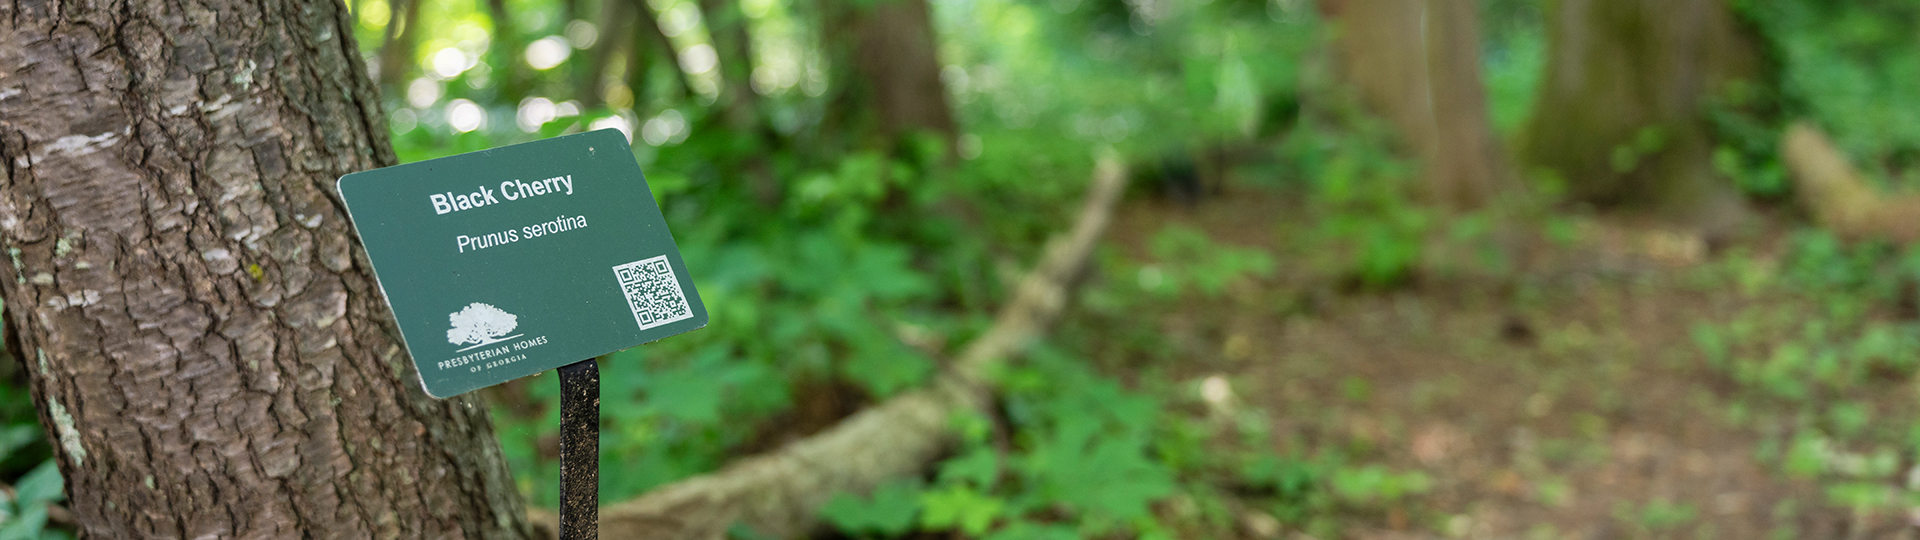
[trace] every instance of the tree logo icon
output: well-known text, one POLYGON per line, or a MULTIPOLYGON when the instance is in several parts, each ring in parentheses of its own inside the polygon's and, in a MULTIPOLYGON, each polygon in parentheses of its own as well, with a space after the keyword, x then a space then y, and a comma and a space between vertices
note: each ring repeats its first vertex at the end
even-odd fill
POLYGON ((461 352, 515 338, 521 334, 506 335, 517 328, 517 316, 488 304, 476 302, 470 304, 460 311, 450 314, 449 319, 451 326, 447 334, 450 343, 456 345, 469 345, 456 351, 461 352))

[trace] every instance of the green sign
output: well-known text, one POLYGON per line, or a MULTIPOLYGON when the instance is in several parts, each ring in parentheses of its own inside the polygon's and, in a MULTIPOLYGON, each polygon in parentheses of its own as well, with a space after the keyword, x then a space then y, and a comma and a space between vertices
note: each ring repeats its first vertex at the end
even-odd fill
POLYGON ((703 327, 709 318, 627 141, 619 131, 607 129, 342 176, 337 185, 429 396, 445 398, 703 327))

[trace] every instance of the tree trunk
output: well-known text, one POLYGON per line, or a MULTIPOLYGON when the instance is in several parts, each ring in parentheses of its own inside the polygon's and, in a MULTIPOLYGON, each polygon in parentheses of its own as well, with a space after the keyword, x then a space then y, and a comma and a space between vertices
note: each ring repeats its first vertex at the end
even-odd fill
MULTIPOLYGON (((658 15, 645 0, 630 0, 634 8, 633 29, 637 52, 641 50, 638 46, 639 39, 646 39, 652 41, 654 54, 665 60, 665 65, 671 68, 671 72, 675 78, 680 96, 684 98, 691 98, 696 94, 690 78, 680 61, 679 52, 669 37, 661 30, 658 15)), ((629 80, 638 80, 647 74, 629 74, 629 80)))
POLYGON ((1730 224, 1744 214, 1735 186, 1715 173, 1711 164, 1712 141, 1703 109, 1705 101, 1732 80, 1759 75, 1761 63, 1750 38, 1722 0, 1562 0, 1548 8, 1549 44, 1547 70, 1525 134, 1523 154, 1528 163, 1558 172, 1574 197, 1603 205, 1638 205, 1717 229, 1730 224))
POLYGON ((520 500, 498 450, 486 408, 473 397, 437 401, 423 394, 332 185, 341 174, 394 163, 375 87, 363 67, 341 2, 207 0, 183 2, 0 2, 0 238, 10 255, 0 262, 0 291, 63 475, 83 538, 523 538, 527 533, 520 500))
POLYGON ((493 85, 501 102, 517 104, 528 95, 533 86, 535 77, 530 65, 524 59, 527 44, 522 40, 505 0, 487 0, 488 13, 493 29, 489 47, 494 63, 492 76, 497 78, 493 85))
POLYGON ((382 90, 394 96, 404 98, 404 77, 409 71, 413 62, 418 33, 415 28, 422 0, 394 0, 390 5, 390 16, 383 35, 383 42, 379 52, 378 81, 382 90))
POLYGON ((749 21, 737 0, 700 0, 699 4, 720 60, 719 66, 722 83, 718 103, 729 127, 738 131, 755 130, 758 126, 758 96, 751 87, 751 74, 753 67, 751 36, 749 21))
POLYGON ((1435 154, 1428 171, 1436 196, 1457 208, 1472 208, 1489 201, 1508 180, 1510 167, 1491 126, 1482 67, 1481 40, 1476 2, 1449 0, 1430 0, 1426 21, 1431 100, 1436 128, 1435 154))
POLYGON ((624 56, 624 74, 627 85, 634 95, 635 109, 642 119, 647 116, 646 108, 650 103, 652 97, 649 83, 654 64, 652 55, 659 54, 656 50, 657 44, 648 36, 643 33, 628 31, 624 41, 628 43, 624 56))
POLYGON ((588 107, 603 104, 608 72, 617 53, 624 53, 628 70, 626 78, 637 105, 646 102, 647 89, 645 69, 651 64, 646 58, 661 58, 673 71, 682 98, 694 95, 690 80, 681 65, 671 39, 660 30, 657 16, 645 0, 606 0, 602 4, 602 28, 582 77, 577 82, 577 95, 588 107))
MULTIPOLYGON (((586 106, 591 107, 603 104, 605 99, 606 74, 614 56, 625 48, 628 55, 643 54, 644 50, 638 47, 639 41, 627 39, 634 23, 633 5, 644 3, 644 0, 606 0, 601 4, 600 35, 591 48, 591 54, 586 56, 587 64, 576 82, 575 94, 586 106)), ((636 97, 644 90, 635 86, 634 90, 636 97)))
POLYGON ((1362 105, 1391 124, 1406 150, 1421 162, 1424 193, 1435 202, 1459 209, 1470 209, 1485 203, 1507 180, 1510 169, 1490 126, 1480 63, 1478 18, 1475 3, 1448 0, 1322 0, 1322 12, 1337 23, 1336 58, 1340 77, 1357 90, 1362 105))
POLYGON ((903 136, 916 131, 930 132, 942 138, 950 152, 959 135, 940 75, 942 66, 937 57, 937 45, 927 0, 881 0, 866 6, 854 0, 829 0, 824 36, 829 36, 839 89, 834 104, 838 117, 860 124, 870 122, 887 145, 897 145, 903 136))

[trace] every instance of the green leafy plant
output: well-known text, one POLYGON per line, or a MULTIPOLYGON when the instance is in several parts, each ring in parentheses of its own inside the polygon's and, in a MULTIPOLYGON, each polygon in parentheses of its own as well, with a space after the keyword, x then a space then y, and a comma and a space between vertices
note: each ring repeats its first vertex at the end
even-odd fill
POLYGON ((1198 230, 1188 226, 1174 225, 1159 230, 1149 242, 1151 253, 1161 263, 1140 269, 1142 287, 1163 296, 1178 296, 1189 288, 1206 298, 1217 298, 1226 292, 1227 286, 1236 280, 1271 277, 1276 269, 1272 256, 1262 250, 1236 247, 1217 243, 1198 230))
POLYGON ((1788 252, 1771 269, 1754 270, 1761 262, 1732 260, 1726 271, 1742 277, 1745 287, 1783 302, 1751 305, 1724 323, 1695 325, 1692 338, 1708 365, 1738 385, 1742 392, 1734 396, 1737 417, 1791 418, 1790 431, 1762 446, 1759 454, 1776 463, 1781 473, 1791 477, 1813 479, 1825 486, 1825 502, 1864 513, 1901 506, 1920 497, 1906 481, 1897 456, 1919 450, 1920 419, 1904 408, 1879 407, 1871 397, 1887 391, 1889 382, 1912 378, 1920 350, 1920 325, 1890 317, 1887 310, 1914 280, 1908 269, 1914 248, 1899 250, 1877 243, 1847 244, 1825 232, 1809 230, 1792 235, 1788 252))
POLYGON ((0 492, 0 540, 18 540, 71 538, 63 531, 47 528, 49 506, 64 499, 63 482, 56 464, 53 460, 47 460, 19 480, 11 494, 0 492))
POLYGON ((866 497, 838 494, 822 509, 822 516, 828 524, 843 532, 858 535, 899 536, 913 529, 920 511, 921 486, 907 482, 893 482, 882 486, 866 497))
POLYGON ((1357 127, 1341 129, 1320 128, 1299 130, 1287 143, 1287 154, 1300 165, 1300 173, 1311 180, 1310 208, 1316 218, 1307 243, 1321 268, 1366 289, 1382 289, 1400 285, 1412 278, 1424 255, 1426 242, 1438 223, 1433 210, 1412 200, 1411 168, 1389 150, 1370 121, 1348 121, 1357 127))

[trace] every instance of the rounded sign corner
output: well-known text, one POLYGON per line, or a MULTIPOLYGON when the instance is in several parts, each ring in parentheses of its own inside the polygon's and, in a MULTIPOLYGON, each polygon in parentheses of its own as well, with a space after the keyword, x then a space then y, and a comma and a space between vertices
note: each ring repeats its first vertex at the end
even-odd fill
POLYGON ((464 392, 456 392, 445 394, 444 395, 435 391, 434 387, 425 379, 423 374, 420 374, 419 381, 422 389, 425 394, 434 399, 444 400, 459 395, 464 392))

